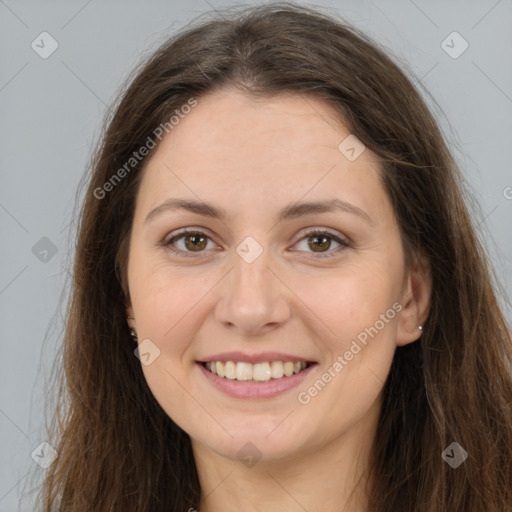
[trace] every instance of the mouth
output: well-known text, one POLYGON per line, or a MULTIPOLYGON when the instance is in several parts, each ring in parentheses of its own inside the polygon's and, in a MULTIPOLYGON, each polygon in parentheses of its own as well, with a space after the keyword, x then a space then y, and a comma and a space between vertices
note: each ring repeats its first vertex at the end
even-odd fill
POLYGON ((284 395, 305 381, 319 363, 301 360, 290 361, 272 359, 265 361, 266 357, 262 354, 254 357, 232 354, 233 359, 223 360, 212 358, 208 361, 197 361, 197 365, 208 383, 222 393, 236 399, 248 400, 249 399, 264 400, 284 395), (243 358, 247 359, 252 358, 253 362, 238 360, 243 358))
POLYGON ((212 374, 227 380, 257 383, 262 383, 289 378, 302 372, 315 363, 303 361, 265 361, 256 363, 252 363, 243 361, 232 361, 212 361, 200 363, 206 370, 212 374))

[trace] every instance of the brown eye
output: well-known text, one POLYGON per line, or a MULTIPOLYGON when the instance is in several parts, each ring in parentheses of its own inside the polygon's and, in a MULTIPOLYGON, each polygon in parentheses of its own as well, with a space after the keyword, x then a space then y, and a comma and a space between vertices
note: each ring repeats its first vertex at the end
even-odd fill
POLYGON ((170 252, 185 256, 190 256, 194 253, 199 253, 204 252, 210 239, 205 233, 198 231, 185 230, 177 234, 166 241, 162 243, 170 252))
POLYGON ((300 248, 300 244, 306 242, 306 248, 299 252, 316 253, 317 258, 327 258, 339 255, 345 249, 352 247, 351 243, 343 237, 325 230, 319 230, 317 229, 305 234, 305 235, 296 245, 300 248), (335 245, 333 249, 333 241, 335 245))
POLYGON ((308 245, 314 252, 323 252, 328 249, 329 249, 331 245, 331 241, 330 237, 323 235, 314 235, 308 237, 308 245), (309 240, 313 240, 312 242, 309 240))
POLYGON ((188 250, 195 251, 200 251, 206 247, 207 243, 207 237, 203 236, 200 234, 188 234, 183 237, 185 241, 185 245, 188 250))
MULTIPOLYGON (((304 252, 315 253, 321 258, 336 256, 344 249, 351 247, 350 243, 339 236, 330 232, 321 230, 316 230, 306 234, 297 245, 306 241, 309 249, 304 252), (338 245, 331 251, 333 242, 338 245)), ((190 256, 194 253, 198 253, 205 252, 209 241, 211 241, 210 237, 200 231, 189 231, 187 230, 177 234, 162 244, 171 252, 184 256, 190 256), (181 242, 182 246, 178 247, 181 242)))

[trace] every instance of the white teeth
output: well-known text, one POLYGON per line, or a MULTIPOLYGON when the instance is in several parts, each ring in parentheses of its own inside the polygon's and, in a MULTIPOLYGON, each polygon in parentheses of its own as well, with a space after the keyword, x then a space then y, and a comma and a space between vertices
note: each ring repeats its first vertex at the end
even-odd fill
POLYGON ((272 361, 270 367, 271 365, 271 374, 272 378, 281 378, 284 374, 283 367, 283 363, 280 361, 272 361))
POLYGON ((216 367, 217 375, 220 377, 224 377, 226 376, 225 369, 225 363, 223 362, 216 362, 216 367))
POLYGON ((279 361, 265 362, 253 364, 246 362, 220 361, 215 362, 207 362, 204 367, 212 373, 231 380, 267 382, 272 378, 277 379, 284 376, 289 377, 300 372, 307 367, 307 363, 298 361, 294 362, 289 361, 285 362, 279 361))
POLYGON ((258 363, 253 365, 253 379, 259 381, 266 381, 270 380, 271 376, 271 372, 270 365, 267 361, 262 363, 258 363))
POLYGON ((285 362, 283 366, 284 374, 284 375, 288 377, 292 375, 293 375, 294 369, 294 363, 292 362, 285 362))
POLYGON ((232 361, 227 361, 225 364, 225 375, 228 379, 232 380, 236 379, 236 363, 232 361))
POLYGON ((236 379, 239 380, 251 380, 253 377, 253 373, 252 364, 244 362, 239 362, 237 363, 236 364, 236 379))

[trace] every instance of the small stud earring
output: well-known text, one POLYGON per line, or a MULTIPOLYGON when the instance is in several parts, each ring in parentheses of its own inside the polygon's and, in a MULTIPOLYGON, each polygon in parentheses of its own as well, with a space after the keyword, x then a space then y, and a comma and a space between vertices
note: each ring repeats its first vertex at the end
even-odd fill
MULTIPOLYGON (((130 334, 134 340, 135 341, 137 341, 138 340, 137 335, 134 329, 130 327, 130 334)), ((129 316, 128 318, 127 316, 127 320, 134 320, 134 318, 129 316)))
POLYGON ((420 331, 424 328, 420 325, 419 324, 418 328, 420 331))

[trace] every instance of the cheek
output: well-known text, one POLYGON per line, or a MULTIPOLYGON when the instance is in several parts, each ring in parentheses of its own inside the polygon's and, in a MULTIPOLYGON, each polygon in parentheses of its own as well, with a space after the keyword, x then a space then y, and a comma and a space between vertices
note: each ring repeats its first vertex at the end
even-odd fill
POLYGON ((215 281, 204 277, 204 273, 185 271, 181 273, 175 269, 170 269, 168 265, 160 265, 143 274, 138 286, 134 288, 132 300, 137 316, 137 325, 142 335, 163 344, 173 341, 171 346, 175 348, 188 337, 184 329, 189 330, 195 326, 199 327, 198 323, 193 321, 194 309, 200 306, 200 301, 212 287, 215 281))
MULTIPOLYGON (((334 433, 340 428, 347 429, 363 417, 382 391, 396 349, 396 325, 397 311, 402 308, 396 301, 398 287, 391 269, 388 273, 377 271, 375 266, 348 266, 328 279, 316 280, 312 287, 310 281, 299 291, 307 306, 318 315, 315 325, 328 326, 321 328, 323 335, 318 342, 323 358, 313 381, 298 391, 297 400, 309 414, 324 418, 326 436, 334 433)), ((315 331, 320 332, 320 326, 315 331)))
POLYGON ((145 379, 153 395, 164 411, 179 425, 187 426, 196 422, 200 412, 195 401, 190 398, 189 386, 190 372, 196 364, 190 355, 190 351, 202 325, 199 316, 208 292, 218 279, 206 279, 203 272, 194 273, 190 268, 181 272, 176 268, 171 269, 168 263, 159 263, 144 271, 141 265, 133 288, 132 303, 137 319, 137 325, 140 340, 150 339, 159 349, 159 354, 150 365, 141 365, 145 379))
POLYGON ((313 388, 299 390, 304 393, 298 397, 300 404, 313 402, 319 414, 324 414, 334 422, 341 422, 349 410, 355 419, 363 414, 381 391, 391 364, 396 346, 396 319, 401 306, 396 300, 398 296, 400 271, 395 261, 394 267, 385 259, 347 265, 342 269, 338 269, 329 276, 316 279, 302 280, 302 287, 296 289, 308 308, 316 314, 316 333, 323 333, 318 342, 323 357, 313 388), (331 409, 333 403, 337 404, 335 409, 331 409))
MULTIPOLYGON (((315 277, 298 277, 293 288, 297 295, 303 302, 317 317, 317 322, 325 325, 323 330, 334 342, 341 349, 348 338, 353 339, 364 329, 373 325, 379 320, 381 314, 385 314, 392 306, 398 296, 399 287, 398 272, 390 266, 384 270, 375 264, 351 264, 327 273, 319 274, 315 277)), ((396 317, 392 311, 389 316, 396 317)))

